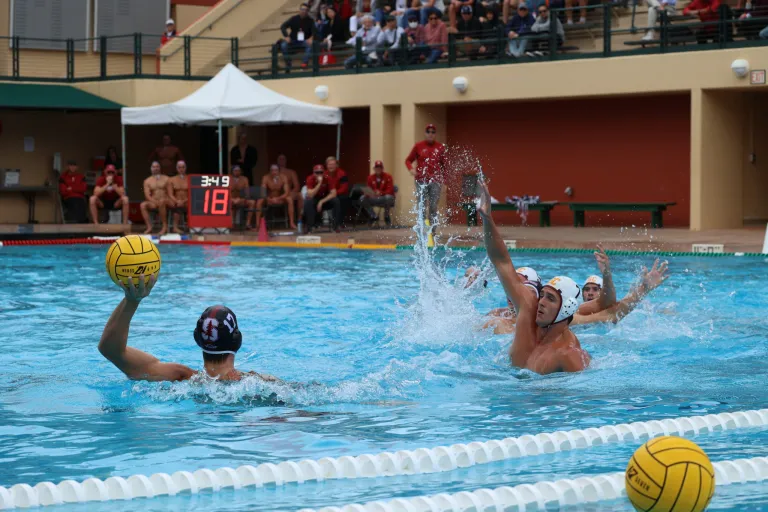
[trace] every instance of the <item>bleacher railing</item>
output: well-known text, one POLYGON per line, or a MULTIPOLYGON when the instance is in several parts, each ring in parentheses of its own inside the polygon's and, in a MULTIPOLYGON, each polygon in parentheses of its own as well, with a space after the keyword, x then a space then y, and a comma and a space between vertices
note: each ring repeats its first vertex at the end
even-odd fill
POLYGON ((629 7, 616 3, 605 3, 592 6, 550 10, 550 16, 559 19, 566 37, 561 39, 556 31, 522 34, 517 40, 527 42, 524 52, 513 55, 508 34, 503 25, 473 36, 469 43, 451 33, 445 45, 417 45, 404 36, 394 48, 380 49, 363 48, 358 40, 354 46, 343 43, 330 46, 317 39, 313 41, 309 57, 304 64, 304 50, 284 54, 279 40, 272 44, 254 44, 234 38, 218 38, 181 35, 163 47, 158 47, 159 36, 155 34, 134 34, 82 39, 36 39, 16 37, 1 37, 0 44, 6 44, 9 52, 0 52, 0 79, 69 82, 134 78, 209 79, 230 61, 250 75, 260 79, 402 71, 406 70, 505 64, 550 60, 604 57, 707 50, 768 45, 768 40, 759 38, 759 31, 768 26, 768 12, 737 11, 721 4, 716 20, 701 23, 697 17, 659 11, 655 27, 650 27, 638 16, 629 28, 619 28, 620 14, 629 7), (583 8, 587 10, 587 23, 566 24, 569 11, 578 18, 583 8))

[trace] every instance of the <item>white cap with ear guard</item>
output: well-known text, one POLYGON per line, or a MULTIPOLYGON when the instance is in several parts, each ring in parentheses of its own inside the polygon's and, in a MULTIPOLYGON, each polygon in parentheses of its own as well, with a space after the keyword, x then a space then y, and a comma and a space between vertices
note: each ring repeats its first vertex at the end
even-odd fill
POLYGON ((543 286, 552 288, 560 294, 561 300, 560 308, 553 324, 563 321, 575 314, 579 306, 579 299, 581 295, 581 291, 578 285, 571 278, 564 276, 558 276, 553 278, 543 286))
POLYGON ((602 277, 596 275, 592 275, 587 278, 582 288, 589 284, 593 284, 597 285, 601 290, 603 286, 603 281, 602 277))

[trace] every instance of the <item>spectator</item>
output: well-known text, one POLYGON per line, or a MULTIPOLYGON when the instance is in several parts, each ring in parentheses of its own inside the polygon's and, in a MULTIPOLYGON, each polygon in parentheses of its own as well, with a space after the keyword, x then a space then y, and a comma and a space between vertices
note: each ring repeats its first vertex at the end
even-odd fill
POLYGON ((67 169, 60 175, 59 182, 59 190, 64 210, 65 221, 76 223, 87 223, 86 204, 85 194, 87 189, 87 184, 85 180, 85 176, 79 172, 77 164, 75 160, 69 160, 67 164, 67 169))
POLYGON ((340 216, 338 219, 338 225, 343 225, 349 205, 349 182, 348 177, 345 171, 339 167, 337 159, 331 156, 326 159, 326 169, 328 178, 328 182, 330 190, 335 192, 340 204, 340 216))
POLYGON ((395 10, 395 0, 375 0, 375 5, 373 13, 375 23, 383 29, 387 19, 395 10))
POLYGON ((325 45, 330 49, 337 48, 346 44, 346 42, 349 38, 348 24, 340 18, 336 10, 333 6, 329 6, 326 11, 327 19, 326 23, 323 26, 321 36, 325 45))
POLYGON ((350 18, 350 34, 355 35, 360 28, 366 16, 371 16, 373 18, 375 11, 375 4, 376 0, 357 0, 356 3, 355 15, 350 18))
POLYGON ((93 194, 90 198, 90 207, 92 219, 95 224, 99 225, 99 210, 104 209, 110 211, 122 210, 122 224, 128 220, 129 212, 129 199, 125 194, 122 177, 116 175, 116 169, 111 164, 105 167, 103 175, 97 179, 94 189, 93 194))
POLYGON ((394 64, 400 48, 401 39, 405 33, 404 29, 398 26, 396 18, 390 15, 386 20, 385 28, 379 34, 377 45, 377 54, 380 64, 385 65, 390 65, 394 64))
MULTIPOLYGON (((503 33, 504 28, 500 21, 497 11, 488 8, 485 13, 485 21, 481 21, 482 31, 481 39, 486 40, 498 40, 503 33)), ((504 45, 500 49, 496 43, 485 43, 488 54, 496 55, 498 51, 503 51, 504 45)))
POLYGON ((140 210, 146 226, 145 234, 150 234, 153 228, 153 224, 150 218, 149 210, 157 211, 160 218, 162 227, 158 235, 163 235, 167 233, 168 229, 167 220, 167 187, 169 178, 161 173, 161 168, 159 162, 154 161, 151 165, 151 176, 145 179, 143 185, 143 190, 145 199, 140 205, 140 210))
POLYGON ((475 10, 481 22, 485 23, 489 17, 489 13, 492 13, 493 18, 498 20, 501 10, 499 4, 499 0, 478 0, 475 4, 475 10))
POLYGON ((431 13, 428 18, 429 22, 425 27, 425 39, 427 46, 426 54, 428 55, 427 60, 429 64, 434 63, 442 57, 447 56, 447 44, 448 40, 447 27, 437 14, 431 13))
POLYGON ((262 213, 265 207, 283 205, 287 207, 290 226, 292 230, 297 228, 294 219, 294 213, 293 202, 290 198, 291 194, 291 187, 289 181, 280 171, 280 166, 277 164, 271 164, 269 174, 263 177, 261 184, 263 192, 262 196, 256 203, 256 222, 255 229, 259 229, 260 227, 262 213))
MULTIPOLYGON (((376 54, 376 49, 378 41, 378 37, 381 31, 379 27, 373 24, 373 18, 369 15, 363 16, 363 28, 347 41, 347 44, 355 46, 358 39, 362 42, 362 51, 364 64, 370 65, 378 58, 376 54)), ((355 54, 345 60, 345 68, 353 68, 357 63, 357 55, 355 54)))
MULTIPOLYGON (((569 9, 573 7, 575 1, 578 1, 579 6, 581 7, 580 11, 580 15, 579 24, 583 24, 586 23, 586 19, 587 9, 586 11, 587 0, 565 0, 565 8, 569 9)), ((566 13, 566 21, 568 25, 573 25, 573 10, 568 10, 566 13)))
POLYGON ((449 28, 456 28, 457 22, 457 13, 462 13, 463 7, 468 7, 472 8, 474 6, 475 0, 451 0, 449 7, 449 28))
POLYGON ((122 176, 123 172, 123 161, 118 152, 116 146, 109 146, 106 151, 105 163, 105 167, 108 165, 113 165, 115 168, 118 176, 122 176))
POLYGON ((707 25, 696 30, 696 37, 699 44, 706 44, 710 40, 718 40, 718 29, 717 25, 713 23, 719 21, 719 8, 722 0, 693 0, 683 11, 683 15, 697 15, 702 23, 711 23, 707 25))
POLYGON ((407 157, 405 162, 408 170, 415 177, 419 208, 423 209, 421 214, 424 218, 428 212, 433 230, 438 220, 438 204, 441 192, 441 184, 443 180, 446 165, 445 146, 436 141, 436 126, 428 123, 425 130, 425 140, 416 143, 407 157))
POLYGON ((410 14, 408 20, 408 28, 405 29, 405 33, 408 40, 409 63, 413 63, 418 62, 419 58, 424 55, 430 53, 426 46, 426 36, 425 27, 419 23, 417 14, 410 14))
MULTIPOLYGON (((551 19, 554 19, 558 43, 558 45, 562 45, 565 40, 564 30, 562 24, 556 16, 550 18, 548 7, 545 5, 540 5, 538 9, 538 16, 535 22, 531 28, 531 31, 538 34, 550 32, 551 19)), ((557 50, 551 47, 550 51, 555 51, 557 50)))
POLYGON ((173 145, 172 144, 170 135, 164 134, 162 140, 162 146, 155 149, 150 155, 149 162, 159 161, 163 175, 172 176, 178 162, 183 160, 184 158, 179 148, 173 145))
POLYGON ((233 167, 236 165, 240 167, 242 175, 248 179, 249 183, 253 180, 253 169, 256 165, 258 160, 258 153, 255 147, 248 144, 246 132, 240 132, 238 140, 238 144, 232 147, 230 154, 230 162, 233 167))
POLYGON ((512 18, 507 28, 507 33, 509 41, 508 46, 508 53, 515 57, 520 57, 525 53, 528 43, 528 38, 532 33, 532 28, 536 20, 529 11, 527 4, 523 2, 519 4, 517 13, 512 18))
POLYGON ((395 198, 395 192, 392 176, 384 171, 384 167, 382 161, 376 161, 374 165, 374 173, 369 176, 367 180, 367 188, 364 193, 362 200, 362 205, 368 212, 371 219, 371 225, 378 224, 379 218, 372 207, 383 207, 385 215, 385 222, 387 226, 391 226, 390 209, 394 206, 395 198))
POLYGON ((161 46, 166 44, 174 38, 177 37, 177 33, 174 19, 168 19, 166 22, 166 28, 165 32, 161 35, 161 46))
MULTIPOLYGON (((238 215, 243 208, 251 210, 255 207, 255 200, 249 198, 249 194, 250 180, 243 175, 241 167, 236 164, 231 168, 230 193, 230 201, 233 220, 233 225, 238 225, 238 215)), ((246 227, 250 227, 250 221, 253 213, 249 211, 246 222, 246 227)))
POLYGON ((169 179, 167 185, 167 191, 168 195, 167 206, 173 213, 173 232, 181 234, 180 224, 181 214, 186 212, 187 208, 189 195, 188 190, 188 183, 186 174, 187 168, 185 161, 179 161, 176 165, 177 174, 169 179))
POLYGON ((326 210, 332 210, 333 216, 333 228, 336 232, 340 231, 339 227, 341 220, 341 204, 335 189, 331 189, 330 182, 330 178, 322 165, 318 164, 313 167, 313 174, 308 177, 306 183, 307 191, 304 203, 304 215, 306 223, 306 232, 311 233, 315 226, 316 214, 326 210))
POLYGON ((305 3, 301 3, 298 14, 288 19, 282 24, 280 29, 284 39, 280 43, 281 50, 283 54, 287 69, 290 70, 292 66, 292 62, 290 55, 292 51, 299 50, 304 52, 302 63, 303 68, 307 66, 312 52, 312 41, 315 34, 315 26, 314 21, 309 15, 309 6, 305 3))
POLYGON ((297 174, 294 170, 287 168, 287 155, 280 153, 277 158, 277 163, 280 169, 281 174, 286 177, 287 180, 291 189, 291 199, 297 203, 297 208, 294 209, 295 212, 299 212, 299 216, 303 211, 303 198, 301 189, 297 174))
POLYGON ((754 20, 751 18, 764 18, 768 16, 768 0, 747 0, 745 3, 744 0, 738 0, 737 9, 739 13, 739 22, 737 25, 739 33, 743 35, 748 39, 755 39, 757 36, 763 39, 768 38, 768 31, 763 32, 761 29, 767 24, 764 20, 754 20))
POLYGON ((462 53, 469 55, 470 59, 475 59, 479 55, 485 54, 487 49, 483 44, 476 42, 481 37, 483 32, 482 25, 478 19, 473 16, 472 6, 464 5, 461 9, 461 18, 456 24, 456 29, 448 29, 457 35, 457 41, 464 42, 458 46, 462 53))
POLYGON ((661 11, 665 11, 667 15, 674 15, 676 11, 676 0, 647 0, 648 12, 648 18, 647 31, 642 40, 647 41, 652 40, 656 38, 655 30, 659 14, 661 11))

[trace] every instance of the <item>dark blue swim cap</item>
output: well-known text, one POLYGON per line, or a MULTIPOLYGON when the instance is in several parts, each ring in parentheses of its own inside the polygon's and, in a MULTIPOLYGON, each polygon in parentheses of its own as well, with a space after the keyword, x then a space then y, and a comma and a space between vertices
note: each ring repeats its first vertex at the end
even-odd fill
POLYGON ((222 305, 216 305, 208 308, 203 312, 197 323, 194 333, 194 338, 197 344, 206 354, 234 354, 240 349, 242 342, 242 336, 239 330, 235 314, 228 308, 222 305))

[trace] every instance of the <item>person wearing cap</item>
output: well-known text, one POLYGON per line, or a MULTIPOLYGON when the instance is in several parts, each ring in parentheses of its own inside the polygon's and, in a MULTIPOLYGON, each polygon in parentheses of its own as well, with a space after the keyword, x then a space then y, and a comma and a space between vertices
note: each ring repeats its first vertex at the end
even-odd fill
POLYGON ((446 167, 446 150, 444 145, 436 140, 436 128, 434 124, 428 124, 425 129, 425 139, 415 144, 405 161, 408 170, 415 179, 418 203, 423 210, 423 218, 429 217, 433 231, 438 219, 438 205, 441 193, 441 184, 443 180, 446 167))
POLYGON ((582 287, 585 302, 597 299, 600 295, 604 280, 601 276, 593 275, 588 277, 582 287))
POLYGON ((341 204, 339 199, 336 195, 336 190, 331 190, 330 177, 321 163, 314 166, 312 175, 307 178, 306 185, 307 190, 304 202, 304 216, 306 224, 305 230, 307 234, 312 232, 315 226, 316 214, 326 210, 332 210, 333 218, 333 229, 339 233, 339 225, 341 221, 341 204))
POLYGON ((370 216, 372 225, 379 223, 378 215, 374 212, 374 207, 383 207, 386 226, 391 226, 390 209, 394 206, 395 198, 395 193, 393 180, 392 176, 384 171, 384 166, 382 161, 376 161, 374 164, 374 173, 370 175, 367 180, 367 188, 364 193, 362 200, 362 204, 370 216))
POLYGON ((401 47, 401 40, 405 32, 403 28, 398 26, 396 18, 392 16, 385 17, 385 25, 378 36, 377 45, 377 54, 380 65, 393 65, 398 51, 401 47))
POLYGON ((161 37, 161 46, 164 45, 174 38, 177 37, 177 33, 174 19, 168 19, 166 22, 166 28, 164 32, 161 37))
POLYGON ((510 361, 512 365, 542 374, 582 371, 588 367, 591 360, 590 356, 581 346, 578 339, 570 329, 569 325, 578 308, 581 291, 573 280, 564 276, 557 276, 543 285, 538 299, 519 278, 506 246, 492 218, 490 193, 483 183, 477 211, 482 216, 486 250, 506 293, 518 313, 514 337, 509 350, 510 361))
POLYGON ((59 190, 64 212, 65 221, 75 223, 87 223, 87 213, 85 194, 87 190, 87 183, 83 174, 79 172, 77 164, 75 160, 68 160, 66 170, 59 176, 59 190))
POLYGON ((472 60, 487 52, 486 46, 476 42, 483 34, 483 28, 482 24, 477 18, 473 16, 473 8, 469 5, 465 5, 460 8, 461 16, 456 24, 455 28, 449 28, 449 31, 456 34, 456 40, 463 43, 457 45, 459 52, 468 55, 472 60))
MULTIPOLYGON (((261 184, 262 196, 256 201, 256 220, 255 229, 259 229, 261 220, 262 212, 266 210, 269 206, 284 206, 287 208, 290 226, 291 229, 296 229, 294 207, 291 197, 291 187, 289 181, 281 172, 279 164, 271 164, 269 173, 263 177, 261 184)), ((250 225, 251 211, 249 213, 247 225, 250 225)))
MULTIPOLYGON (((107 321, 98 345, 99 352, 131 380, 160 381, 186 381, 199 373, 186 365, 174 363, 165 363, 153 356, 136 348, 128 346, 130 324, 142 300, 148 297, 156 282, 155 276, 150 277, 149 282, 145 285, 145 275, 138 277, 138 285, 134 283, 134 278, 129 279, 127 285, 121 284, 125 296, 117 306, 107 321)), ((236 317, 233 311, 222 305, 207 307, 198 320, 193 333, 193 338, 202 351, 203 369, 202 374, 221 381, 238 381, 248 376, 270 382, 280 382, 275 376, 253 372, 241 372, 235 368, 235 357, 242 345, 243 337, 236 317)))
POLYGON ((529 37, 532 33, 531 29, 536 20, 529 10, 528 6, 525 2, 521 2, 518 6, 517 12, 511 19, 506 28, 507 36, 509 40, 508 47, 508 54, 517 58, 521 57, 525 54, 529 39, 529 37))
POLYGON ((316 29, 314 21, 309 15, 309 7, 306 3, 302 3, 299 8, 299 13, 291 17, 282 24, 280 28, 283 38, 280 42, 280 48, 284 58, 287 70, 291 70, 292 62, 290 55, 293 51, 303 51, 302 63, 302 67, 306 67, 312 54, 312 43, 313 39, 316 34, 316 29))
POLYGON ((109 211, 122 210, 122 223, 127 222, 129 215, 129 199, 125 193, 122 177, 116 175, 116 168, 112 165, 107 165, 104 170, 103 175, 97 179, 90 201, 90 206, 91 216, 94 224, 99 224, 99 210, 104 209, 109 211))
POLYGON ((159 235, 163 235, 167 233, 168 229, 167 216, 167 187, 169 178, 162 174, 159 162, 154 161, 151 165, 151 175, 143 181, 143 190, 145 199, 140 205, 140 210, 145 223, 146 229, 144 234, 151 234, 153 226, 150 217, 150 210, 158 212, 162 226, 159 235))
POLYGON ((449 28, 456 28, 457 24, 457 14, 467 12, 463 11, 464 7, 470 7, 470 14, 472 14, 472 9, 475 3, 475 0, 451 0, 448 10, 449 10, 449 28))

